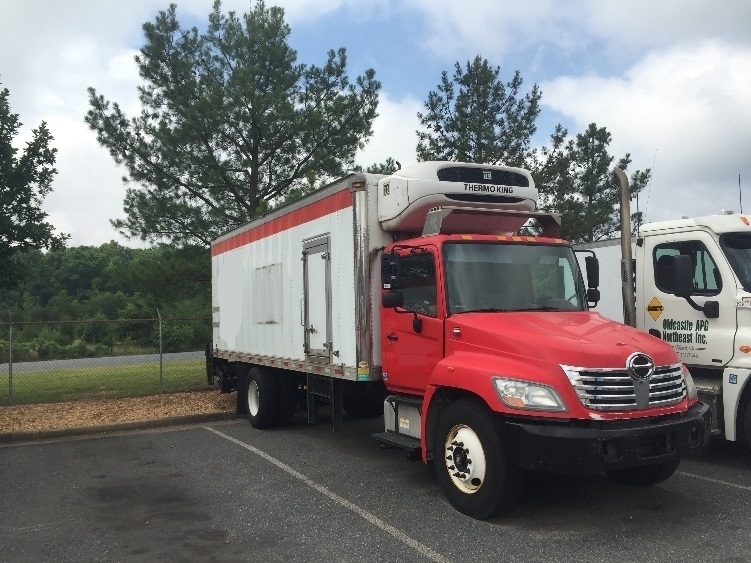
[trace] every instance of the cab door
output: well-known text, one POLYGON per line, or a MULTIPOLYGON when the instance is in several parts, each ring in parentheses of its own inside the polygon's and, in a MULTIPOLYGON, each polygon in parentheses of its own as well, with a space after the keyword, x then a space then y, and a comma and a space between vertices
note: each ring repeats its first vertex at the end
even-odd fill
POLYGON ((733 355, 733 337, 736 329, 735 292, 734 279, 714 239, 708 233, 695 231, 662 237, 646 237, 644 253, 645 260, 643 276, 644 286, 644 307, 636 314, 642 316, 644 329, 672 345, 683 362, 688 365, 721 366, 729 362, 733 355), (718 318, 711 319, 692 307, 686 299, 676 296, 673 289, 672 257, 681 254, 691 256, 694 274, 694 290, 693 301, 700 306, 711 300, 719 302, 720 310, 718 318))
POLYGON ((381 309, 382 365, 384 382, 390 391, 417 394, 422 394, 436 365, 444 356, 443 328, 444 322, 444 303, 440 297, 436 248, 431 246, 412 249, 397 256, 399 276, 399 288, 404 297, 403 307, 381 309))

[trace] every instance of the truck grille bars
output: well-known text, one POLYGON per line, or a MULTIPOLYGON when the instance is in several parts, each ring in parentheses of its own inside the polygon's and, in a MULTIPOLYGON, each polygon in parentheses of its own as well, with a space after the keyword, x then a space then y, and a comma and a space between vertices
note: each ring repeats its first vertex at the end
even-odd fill
POLYGON ((622 411, 667 406, 680 402, 686 397, 687 392, 680 363, 667 366, 655 367, 654 372, 647 380, 632 379, 625 368, 588 368, 561 366, 569 379, 583 405, 588 408, 604 411, 622 411))

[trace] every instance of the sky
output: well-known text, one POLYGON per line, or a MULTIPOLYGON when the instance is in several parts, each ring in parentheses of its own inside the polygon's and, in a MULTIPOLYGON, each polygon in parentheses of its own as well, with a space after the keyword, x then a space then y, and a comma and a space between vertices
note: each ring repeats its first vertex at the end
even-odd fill
MULTIPOLYGON (((437 89, 442 73, 479 55, 501 69, 501 79, 506 83, 518 69, 528 90, 536 83, 543 93, 533 146, 543 147, 559 122, 574 136, 593 122, 612 133, 611 153, 616 159, 630 152, 632 170, 652 168, 652 179, 637 203, 647 222, 721 212, 751 212, 751 3, 746 0, 524 0, 266 0, 266 5, 282 5, 291 30, 290 43, 297 51, 300 64, 323 64, 328 49, 346 48, 351 79, 372 67, 383 86, 373 135, 356 160, 364 167, 391 157, 406 166, 416 161, 418 115, 430 91, 437 89)), ((100 245, 113 240, 128 246, 142 246, 141 241, 125 239, 110 224, 110 219, 123 218, 124 168, 118 167, 83 120, 88 107, 87 89, 90 85, 133 117, 140 111, 136 90, 139 80, 134 57, 144 42, 142 27, 170 3, 154 0, 0 0, 0 88, 10 89, 10 107, 24 125, 15 143, 21 148, 42 121, 47 123, 58 151, 53 191, 42 204, 56 230, 70 235, 69 246, 100 245)), ((175 0, 182 27, 205 27, 213 0, 175 0)), ((252 0, 223 0, 223 11, 248 12, 252 0)))

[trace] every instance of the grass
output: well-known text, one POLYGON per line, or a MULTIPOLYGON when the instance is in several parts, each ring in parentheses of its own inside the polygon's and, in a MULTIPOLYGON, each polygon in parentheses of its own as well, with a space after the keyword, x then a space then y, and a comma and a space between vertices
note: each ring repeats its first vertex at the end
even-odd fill
MULTIPOLYGON (((154 395, 160 393, 159 363, 113 365, 91 367, 81 366, 54 370, 26 371, 13 374, 12 404, 21 404, 63 402, 91 398, 107 398, 154 395)), ((166 393, 195 390, 206 387, 205 359, 194 359, 164 362, 162 372, 162 390, 166 393)), ((5 373, 0 376, 0 405, 9 405, 9 375, 5 373)))

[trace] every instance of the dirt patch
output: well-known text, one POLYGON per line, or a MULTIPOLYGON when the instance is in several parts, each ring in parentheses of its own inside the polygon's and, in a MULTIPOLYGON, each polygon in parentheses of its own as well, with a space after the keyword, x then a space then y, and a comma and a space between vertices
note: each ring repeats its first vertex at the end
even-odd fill
POLYGON ((222 394, 215 389, 208 389, 199 391, 130 398, 86 400, 62 403, 19 405, 0 407, 0 434, 7 433, 50 430, 152 420, 190 415, 220 413, 234 413, 236 408, 236 397, 234 393, 222 394))

